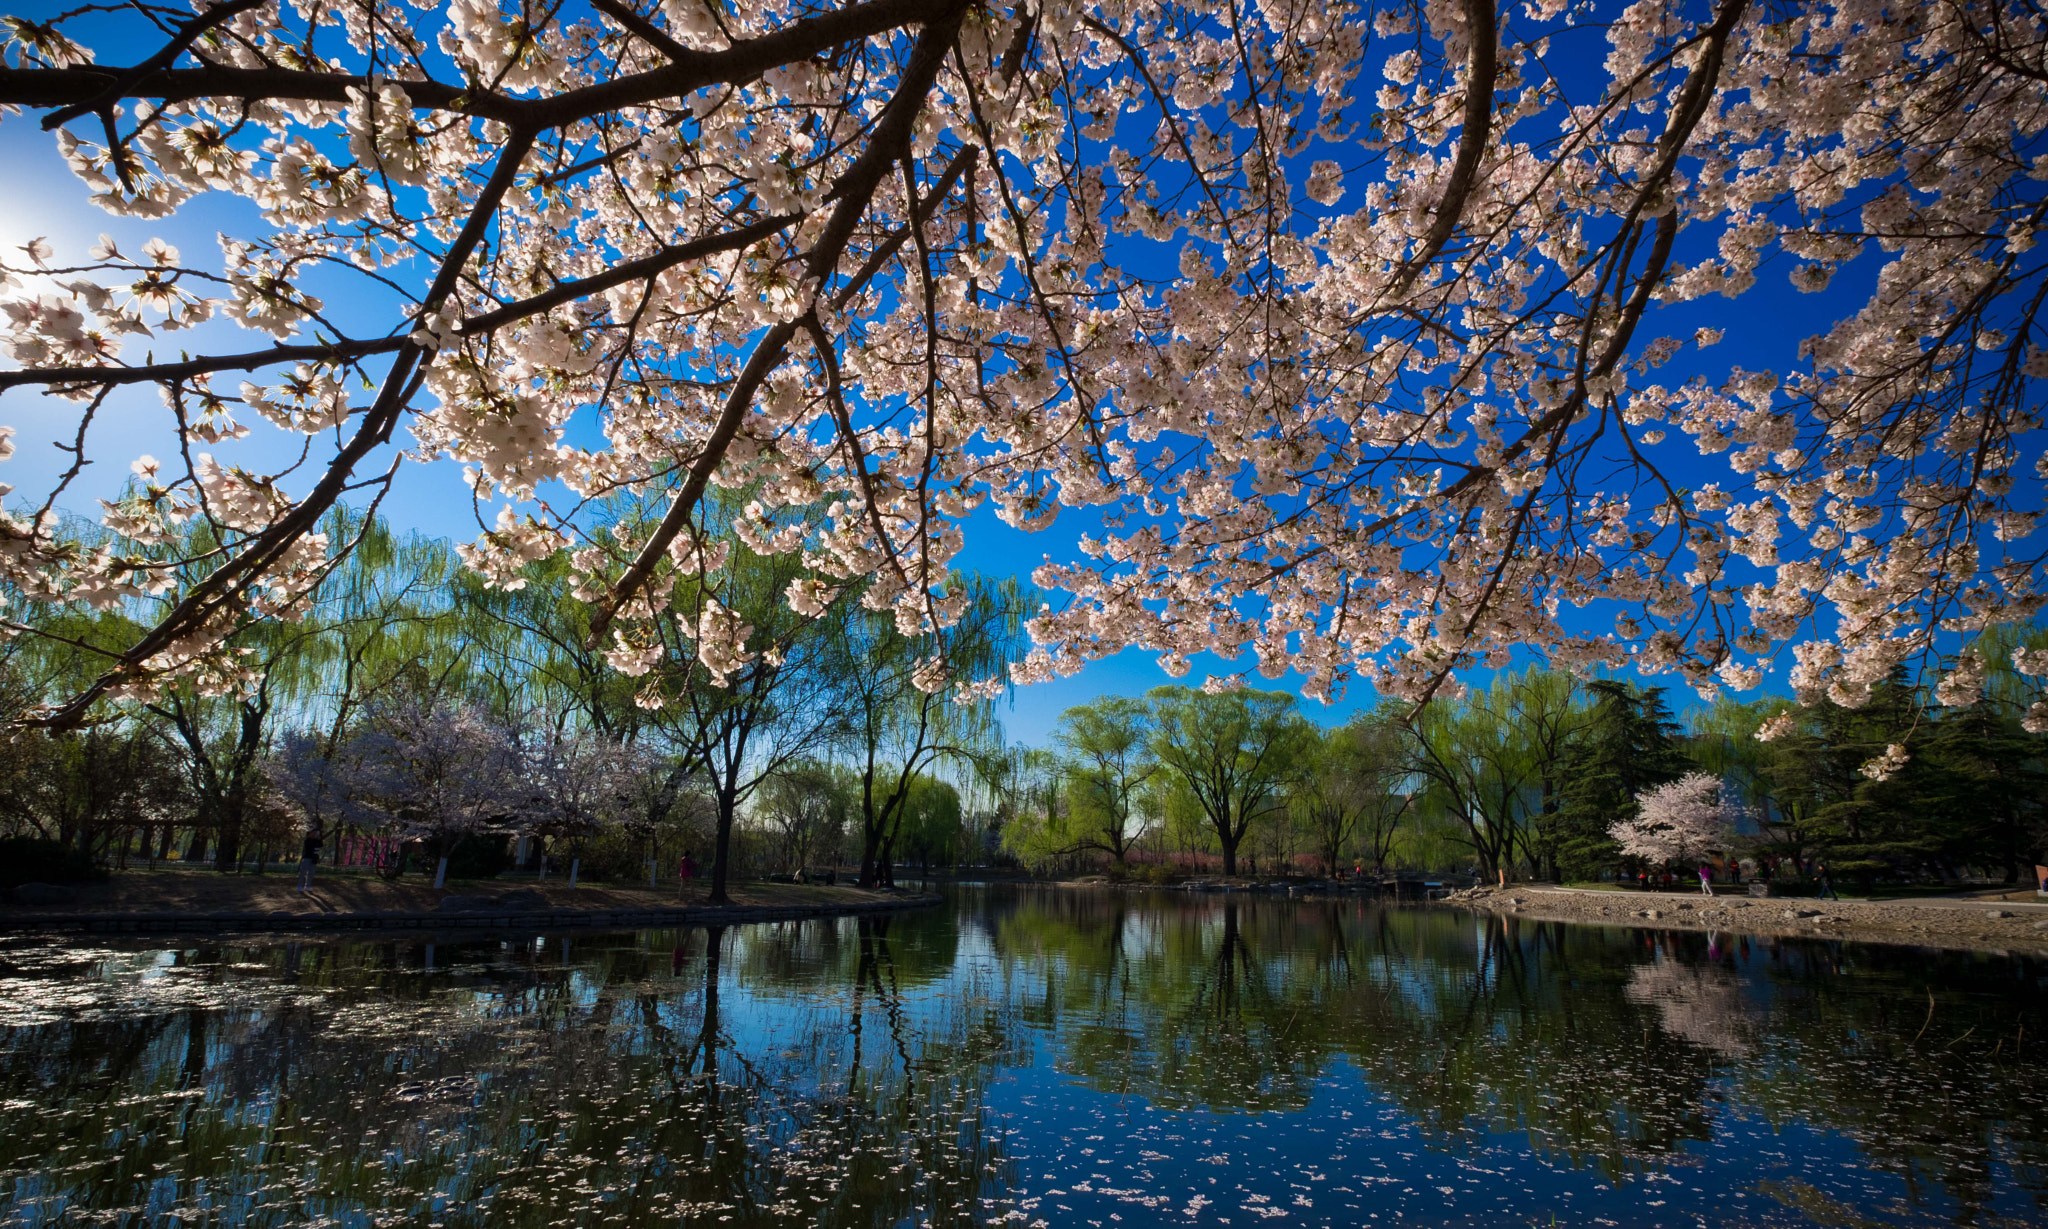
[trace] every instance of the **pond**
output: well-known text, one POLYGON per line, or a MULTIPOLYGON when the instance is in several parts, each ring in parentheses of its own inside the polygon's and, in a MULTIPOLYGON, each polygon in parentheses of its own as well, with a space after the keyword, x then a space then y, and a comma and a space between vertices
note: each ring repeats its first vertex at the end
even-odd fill
POLYGON ((424 942, 5 939, 0 948, 0 1225, 705 1226, 1203 1225, 2040 1225, 2048 1208, 2048 967, 2019 957, 1515 922, 1440 908, 1027 887, 956 888, 945 906, 882 917, 692 930, 424 942))

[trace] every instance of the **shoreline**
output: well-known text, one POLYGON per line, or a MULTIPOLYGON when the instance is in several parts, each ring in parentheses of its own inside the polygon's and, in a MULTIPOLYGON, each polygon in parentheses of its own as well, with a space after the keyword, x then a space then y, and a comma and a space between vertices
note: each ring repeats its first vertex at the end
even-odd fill
POLYGON ((1882 901, 1717 895, 1577 889, 1535 885, 1481 886, 1432 902, 1480 913, 1532 921, 1550 921, 1700 932, 1716 931, 1774 938, 1819 938, 1881 944, 2048 955, 2048 903, 1981 901, 1950 897, 1882 901))
POLYGON ((329 913, 99 914, 0 915, 0 935, 31 933, 147 934, 408 932, 415 934, 458 930, 469 933, 511 930, 530 932, 585 928, 631 929, 716 926, 863 915, 927 907, 942 902, 937 895, 919 895, 887 900, 826 905, 753 906, 685 906, 662 910, 405 913, 395 912, 329 913))
POLYGON ((71 889, 75 899, 42 905, 0 904, 0 935, 70 933, 109 934, 248 933, 482 932, 729 925, 894 912, 939 903, 935 893, 887 893, 857 888, 746 882, 732 885, 730 905, 704 904, 701 880, 689 891, 589 883, 571 889, 564 882, 456 881, 439 890, 420 883, 386 882, 369 877, 327 876, 299 894, 292 880, 279 876, 237 876, 195 871, 133 874, 71 889))

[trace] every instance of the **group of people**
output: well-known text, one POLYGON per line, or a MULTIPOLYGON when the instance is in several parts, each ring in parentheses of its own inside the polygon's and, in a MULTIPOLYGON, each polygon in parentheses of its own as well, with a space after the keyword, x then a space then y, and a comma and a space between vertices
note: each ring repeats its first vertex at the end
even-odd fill
MULTIPOLYGON (((1826 864, 1815 860, 1791 859, 1789 865, 1818 884, 1818 898, 1839 899, 1826 864)), ((1668 869, 1660 873, 1637 871, 1636 886, 1641 890, 1675 890, 1679 877, 1677 872, 1668 869)), ((1702 861, 1698 866, 1697 872, 1701 894, 1713 897, 1716 868, 1710 863, 1702 861)), ((1777 877, 1783 862, 1775 857, 1765 860, 1759 867, 1763 879, 1767 881, 1777 877)), ((1730 873, 1737 884, 1742 882, 1741 868, 1738 864, 1731 866, 1730 873)))

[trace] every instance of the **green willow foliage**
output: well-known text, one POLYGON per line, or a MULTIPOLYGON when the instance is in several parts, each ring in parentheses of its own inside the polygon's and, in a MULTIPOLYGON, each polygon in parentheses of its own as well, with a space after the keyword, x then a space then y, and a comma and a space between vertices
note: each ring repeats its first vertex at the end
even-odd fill
MULTIPOLYGON (((1068 710, 1052 749, 1006 748, 994 691, 975 684, 1021 656, 1034 593, 1013 581, 956 575, 947 584, 962 617, 943 631, 922 630, 861 584, 806 589, 789 557, 755 552, 737 531, 700 550, 697 571, 677 579, 626 675, 610 642, 594 637, 575 568, 557 556, 526 565, 514 590, 478 584, 445 541, 395 534, 373 515, 343 509, 326 520, 328 540, 347 545, 298 621, 256 620, 234 632, 240 675, 230 689, 182 683, 80 731, 0 742, 0 834, 58 840, 108 866, 178 857, 231 870, 293 854, 302 828, 392 835, 385 818, 420 808, 360 782, 366 745, 391 759, 394 714, 447 712, 510 749, 505 796, 471 806, 474 833, 436 827, 421 852, 447 854, 472 838, 580 858, 597 875, 636 880, 690 852, 704 865, 718 899, 731 873, 801 873, 856 860, 863 883, 893 884, 896 866, 1014 859, 1038 869, 1163 877, 1190 872, 1316 874, 1417 869, 1584 880, 1654 868, 1625 864, 1610 833, 1643 792, 1696 770, 1716 776, 1747 818, 1725 838, 1724 858, 1798 870, 1819 861, 1854 881, 2017 878, 2044 856, 2044 742, 2019 724, 2030 693, 2003 663, 2045 640, 2034 628, 1997 628, 1969 647, 1985 683, 1978 703, 1950 706, 1901 670, 1880 682, 1862 709, 1725 700, 1675 719, 1660 690, 1532 668, 1414 708, 1391 704, 1336 729, 1318 729, 1287 693, 1159 688, 1145 697, 1108 697, 1068 710), (712 652, 704 632, 712 619, 745 634, 712 652), (338 805, 307 809, 307 772, 338 805)), ((144 598, 106 608, 8 606, 44 634, 0 641, 0 717, 15 718, 82 685, 156 612, 144 598)), ((103 541, 136 557, 205 558, 205 541, 103 541)), ((623 495, 597 511, 596 521, 630 537, 653 511, 623 495)), ((715 505, 719 525, 750 515, 741 491, 715 505)))
MULTIPOLYGON (((787 557, 757 554, 741 542, 676 585, 636 674, 625 677, 593 634, 573 569, 558 557, 527 564, 517 588, 486 587, 464 570, 446 541, 395 534, 374 516, 344 509, 328 516, 328 540, 347 546, 298 621, 254 621, 233 633, 243 672, 233 686, 202 690, 188 683, 108 709, 107 719, 77 733, 27 733, 0 745, 0 832, 59 840, 109 865, 173 857, 235 870, 297 853, 300 831, 416 839, 428 858, 511 847, 580 858, 597 874, 636 880, 693 853, 721 897, 729 873, 782 873, 859 858, 866 882, 889 884, 897 857, 950 865, 968 841, 959 792, 941 776, 970 781, 1003 753, 993 691, 960 694, 948 678, 978 678, 1021 653, 1021 619, 1036 597, 1017 583, 957 575, 951 582, 967 613, 944 632, 905 631, 889 609, 868 610, 862 584, 845 585, 816 612, 795 609, 787 557), (471 802, 461 825, 421 820, 420 784, 393 776, 418 740, 458 723, 508 778, 471 802), (714 608, 746 626, 742 660, 713 660, 700 644, 703 613, 714 608), (823 783, 834 820, 782 825, 773 814, 795 787, 823 783)), ((100 671, 108 652, 152 616, 146 601, 113 607, 8 608, 47 634, 0 641, 0 717, 22 717, 100 671)), ((604 522, 631 530, 647 509, 623 498, 599 510, 604 522)), ((202 554, 201 545, 107 541, 113 550, 202 554)))

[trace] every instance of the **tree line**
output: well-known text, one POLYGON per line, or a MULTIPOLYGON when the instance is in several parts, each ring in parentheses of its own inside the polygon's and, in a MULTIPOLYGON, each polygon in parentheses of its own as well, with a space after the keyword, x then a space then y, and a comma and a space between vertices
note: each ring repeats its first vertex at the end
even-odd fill
MULTIPOLYGON (((953 862, 966 822, 956 784, 1002 758, 995 689, 978 682, 1018 656, 1028 592, 1013 581, 955 573, 947 580, 948 626, 903 617, 882 580, 807 586, 793 557, 756 550, 733 522, 748 514, 743 500, 720 500, 727 532, 678 571, 630 639, 596 637, 570 561, 553 555, 485 582, 445 540, 399 535, 371 513, 338 509, 322 526, 328 541, 347 546, 291 618, 251 620, 233 632, 232 668, 135 689, 82 728, 42 734, 17 723, 105 667, 123 641, 154 616, 147 599, 38 605, 16 599, 7 614, 40 632, 0 642, 0 718, 18 724, 0 748, 0 834, 45 839, 114 867, 171 859, 233 871, 299 855, 305 835, 319 838, 330 861, 341 845, 367 849, 382 872, 497 873, 516 853, 618 880, 672 874, 686 853, 703 867, 717 902, 734 874, 791 874, 856 858, 861 883, 889 887, 902 860, 953 862)), ((161 543, 102 535, 105 550, 206 558, 205 541, 161 543)), ((633 533, 646 505, 620 498, 600 511, 608 532, 633 533)))
POLYGON ((2048 742, 2021 725, 2030 698, 2022 682, 1995 667, 2036 637, 2007 627, 1970 646, 1986 680, 1979 695, 1941 697, 1894 669, 1860 709, 1771 697, 1746 702, 1723 697, 1678 719, 1660 688, 1535 668, 1502 674, 1459 697, 1385 704, 1333 729, 1315 726, 1287 693, 1158 687, 1142 699, 1113 696, 1066 710, 1051 748, 1011 753, 1016 802, 1002 836, 1012 854, 1034 867, 1165 878, 1193 871, 1344 874, 1409 868, 1588 881, 1702 861, 1786 868, 1789 876, 1819 863, 1858 881, 1949 880, 1977 875, 2014 883, 2048 844, 2048 742))
MULTIPOLYGON (((1948 671, 1982 678, 1975 693, 1923 687, 1895 669, 1860 708, 1724 699, 1676 719, 1660 688, 1533 668, 1418 706, 1391 701, 1333 729, 1316 726, 1287 692, 1164 687, 1069 708, 1049 748, 1006 746, 989 679, 1022 654, 1029 593, 1017 583, 955 573, 945 596, 958 616, 942 628, 906 610, 883 576, 826 589, 792 556, 754 548, 775 526, 740 494, 720 498, 726 536, 695 541, 636 635, 594 636, 575 567, 553 554, 485 581, 441 539, 398 535, 371 513, 336 511, 324 531, 341 549, 296 618, 251 620, 234 633, 236 667, 137 690, 83 729, 19 733, 0 744, 0 833, 45 838, 111 866, 176 859, 231 870, 293 856, 308 833, 328 850, 373 838, 378 869, 494 874, 518 851, 616 880, 669 875, 686 852, 702 861, 718 901, 734 874, 791 874, 854 861, 862 884, 893 885, 898 866, 1013 861, 1035 870, 1151 876, 1460 870, 1570 880, 1743 856, 1865 879, 2017 878, 2044 846, 2042 737, 2023 728, 2030 691, 2006 664, 2039 644, 2024 628, 1987 632, 1948 671)), ((0 642, 0 716, 15 720, 92 676, 151 613, 143 601, 15 604, 40 634, 0 642)), ((105 538, 107 550, 205 557, 205 542, 105 538)), ((604 505, 598 522, 630 535, 649 509, 624 497, 604 505)))

